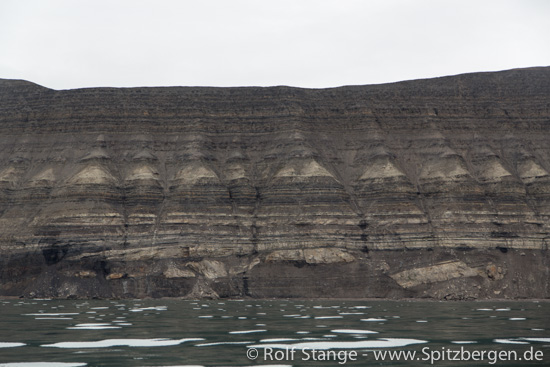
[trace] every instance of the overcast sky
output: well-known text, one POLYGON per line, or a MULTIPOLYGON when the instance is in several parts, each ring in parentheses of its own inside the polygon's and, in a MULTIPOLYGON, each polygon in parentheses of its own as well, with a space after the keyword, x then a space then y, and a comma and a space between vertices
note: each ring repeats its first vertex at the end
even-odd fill
POLYGON ((0 78, 25 79, 55 89, 102 86, 260 86, 283 85, 316 88, 356 84, 372 84, 480 71, 491 71, 522 67, 550 65, 550 0, 232 0, 0 0, 0 78))

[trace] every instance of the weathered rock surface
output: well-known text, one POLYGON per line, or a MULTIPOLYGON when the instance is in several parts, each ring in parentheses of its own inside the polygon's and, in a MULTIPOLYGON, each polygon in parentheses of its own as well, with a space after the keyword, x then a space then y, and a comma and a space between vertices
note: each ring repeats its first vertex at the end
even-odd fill
POLYGON ((284 87, 258 88, 102 88, 55 91, 24 81, 0 79, 0 296, 83 297, 428 297, 443 299, 550 297, 550 172, 550 68, 533 68, 377 85, 314 90, 284 87))

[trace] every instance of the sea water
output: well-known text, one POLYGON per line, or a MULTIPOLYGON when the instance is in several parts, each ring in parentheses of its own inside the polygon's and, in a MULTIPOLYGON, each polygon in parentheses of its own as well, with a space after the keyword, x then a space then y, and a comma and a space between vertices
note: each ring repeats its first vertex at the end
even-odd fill
POLYGON ((120 300, 52 300, 44 299, 24 300, 0 299, 0 366, 67 367, 76 366, 325 366, 489 366, 550 366, 550 303, 543 301, 521 301, 511 302, 495 301, 473 302, 322 300, 120 300))

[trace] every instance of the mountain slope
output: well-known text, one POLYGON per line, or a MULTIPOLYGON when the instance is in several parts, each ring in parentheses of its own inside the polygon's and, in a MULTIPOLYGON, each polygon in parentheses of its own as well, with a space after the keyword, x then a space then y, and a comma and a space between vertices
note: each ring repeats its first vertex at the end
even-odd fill
POLYGON ((0 295, 71 297, 150 297, 169 296, 208 297, 325 297, 546 298, 550 296, 548 245, 550 229, 550 68, 532 68, 376 85, 313 90, 286 87, 254 88, 97 88, 55 91, 24 81, 0 80, 0 295))

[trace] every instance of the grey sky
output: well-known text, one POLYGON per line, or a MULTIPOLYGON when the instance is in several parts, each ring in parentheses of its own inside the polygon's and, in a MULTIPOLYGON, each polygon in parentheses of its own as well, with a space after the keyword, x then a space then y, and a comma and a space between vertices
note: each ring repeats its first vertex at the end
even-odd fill
POLYGON ((354 84, 371 84, 479 71, 490 71, 521 67, 550 65, 550 1, 542 0, 373 0, 181 0, 81 0, 0 0, 0 78, 26 79, 54 89, 100 86, 147 86, 188 85, 215 86, 286 85, 317 88, 354 84))

